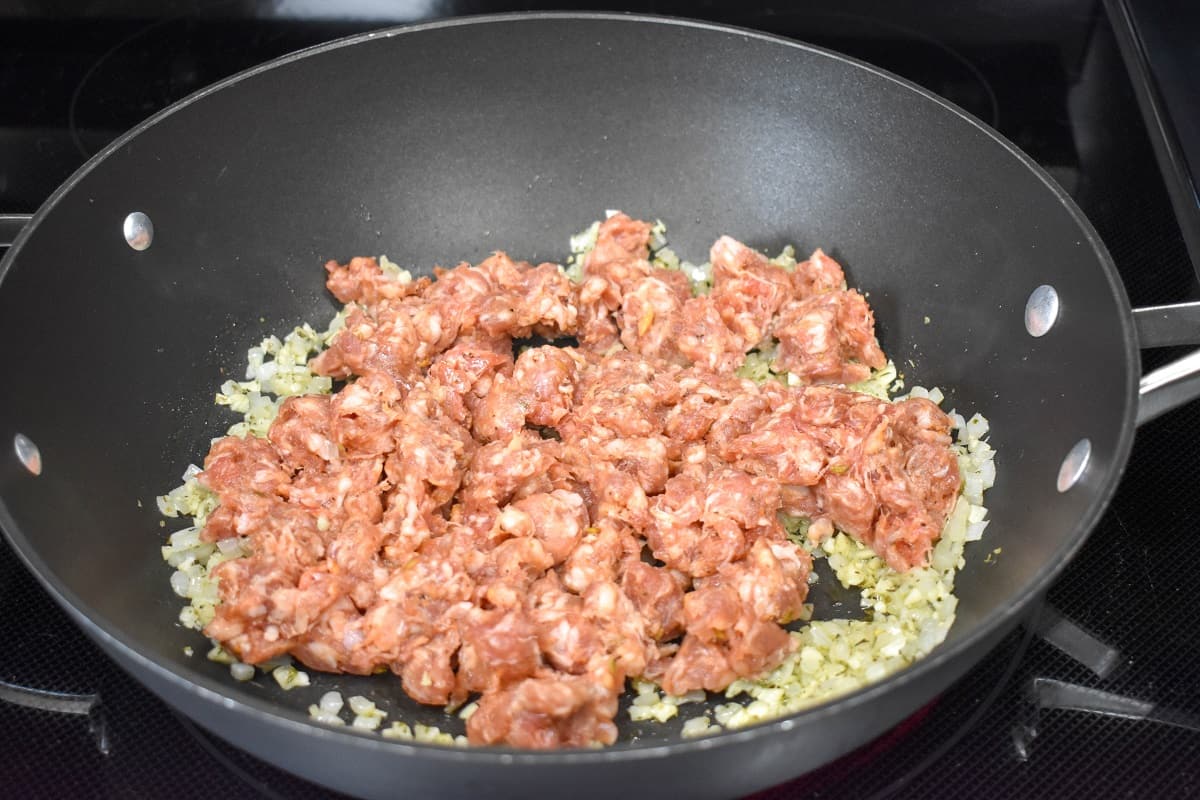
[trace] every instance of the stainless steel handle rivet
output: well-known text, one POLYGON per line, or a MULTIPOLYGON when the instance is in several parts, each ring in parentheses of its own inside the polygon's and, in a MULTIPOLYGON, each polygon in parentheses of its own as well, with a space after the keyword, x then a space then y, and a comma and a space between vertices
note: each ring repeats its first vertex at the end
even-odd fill
POLYGON ((1059 470, 1057 480, 1057 490, 1061 493, 1066 492, 1076 484, 1082 476, 1090 460, 1092 446, 1088 438, 1083 438, 1074 445, 1064 459, 1059 470))
POLYGON ((14 451, 18 459, 29 472, 36 476, 42 473, 42 461, 38 447, 25 435, 19 433, 14 436, 14 451))
POLYGON ((1027 332, 1034 337, 1040 337, 1046 334, 1053 326, 1057 320, 1060 310, 1060 301, 1056 290, 1051 285, 1040 285, 1032 292, 1027 301, 1024 319, 1027 332))
POLYGON ((126 216, 123 225, 123 234, 126 241, 131 248, 137 251, 143 251, 150 247, 154 236, 154 227, 150 218, 144 212, 132 212, 126 216))

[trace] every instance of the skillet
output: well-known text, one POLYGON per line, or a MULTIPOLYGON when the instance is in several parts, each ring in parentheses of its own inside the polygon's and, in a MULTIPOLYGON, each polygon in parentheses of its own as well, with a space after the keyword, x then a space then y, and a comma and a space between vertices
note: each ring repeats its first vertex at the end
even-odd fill
POLYGON ((215 85, 152 118, 92 159, 39 209, 0 264, 0 323, 11 378, 0 400, 0 443, 24 437, 39 449, 41 475, 26 470, 14 445, 0 464, 0 527, 51 594, 107 653, 166 701, 230 742, 313 781, 359 796, 479 794, 504 797, 563 790, 582 797, 669 792, 712 798, 748 793, 815 767, 878 735, 951 684, 1012 628, 1074 554, 1112 496, 1128 456, 1136 425, 1196 394, 1193 358, 1140 379, 1137 347, 1172 342, 1180 309, 1131 310, 1110 258, 1090 225, 1062 190, 1011 144, 963 112, 905 81, 835 54, 762 34, 694 22, 618 15, 538 14, 473 18, 373 33, 303 51, 215 85), (525 260, 563 259, 566 236, 611 207, 668 222, 673 248, 695 259, 720 232, 762 247, 828 248, 872 299, 884 348, 914 381, 946 390, 945 406, 989 416, 1000 477, 988 496, 993 522, 959 576, 959 617, 945 644, 918 664, 871 687, 788 718, 702 740, 682 740, 677 725, 625 725, 619 745, 604 751, 453 750, 392 741, 311 724, 304 709, 322 692, 371 693, 412 721, 446 724, 441 713, 406 702, 394 680, 318 675, 306 694, 231 682, 224 667, 182 654, 201 639, 176 625, 178 605, 157 550, 165 537, 152 502, 230 421, 211 401, 212 391, 262 337, 333 313, 319 264, 371 252, 426 269, 501 248, 525 260), (144 251, 128 246, 122 224, 136 210, 153 220, 154 238, 144 251))

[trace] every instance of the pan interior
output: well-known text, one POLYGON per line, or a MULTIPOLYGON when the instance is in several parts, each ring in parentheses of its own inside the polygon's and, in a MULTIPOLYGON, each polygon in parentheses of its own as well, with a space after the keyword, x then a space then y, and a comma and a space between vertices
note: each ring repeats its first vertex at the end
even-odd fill
MULTIPOLYGON (((634 20, 552 18, 440 27, 322 50, 231 83, 169 113, 86 168, 52 203, 9 256, 0 291, 0 335, 6 343, 10 387, 0 396, 0 440, 22 432, 40 447, 44 472, 34 479, 10 456, 0 466, 3 525, 18 549, 89 618, 139 653, 236 698, 301 710, 328 688, 403 701, 396 681, 320 676, 312 689, 281 693, 269 679, 235 685, 221 666, 182 653, 204 640, 175 624, 179 606, 157 549, 166 536, 153 502, 232 420, 211 402, 215 387, 242 368, 247 347, 306 320, 322 324, 335 310, 323 287, 323 261, 377 253, 418 269, 482 258, 497 248, 532 261, 564 259, 567 237, 611 208, 666 221, 676 251, 700 261, 712 239, 725 232, 764 249, 823 247, 845 265, 852 284, 869 293, 881 342, 912 385, 940 386, 948 407, 990 418, 999 476, 987 499, 994 519, 984 540, 968 548, 951 648, 1024 603, 1079 541, 1120 471, 1128 448, 1134 370, 1124 298, 1091 231, 1034 170, 981 127, 902 83, 824 53, 749 34, 634 20), (1053 284, 1062 302, 1058 322, 1046 336, 1029 337, 1022 322, 1026 299, 1041 284, 1053 284), (1078 486, 1063 494, 1054 487, 1061 459, 1084 436, 1092 441, 1091 465, 1078 486), (136 210, 153 220, 154 242, 141 252, 126 245, 121 222, 136 210)), ((638 727, 639 743, 674 738, 672 728, 638 727)), ((409 706, 416 720, 444 724, 441 712, 409 706)))

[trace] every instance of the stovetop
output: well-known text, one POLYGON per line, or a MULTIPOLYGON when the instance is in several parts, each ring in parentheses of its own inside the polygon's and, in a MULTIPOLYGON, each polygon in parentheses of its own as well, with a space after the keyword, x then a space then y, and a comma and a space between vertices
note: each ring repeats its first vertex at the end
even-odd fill
MULTIPOLYGON (((1035 615, 946 693, 881 739, 797 781, 758 794, 758 798, 897 797, 1139 797, 1200 795, 1200 596, 1194 580, 1200 518, 1200 404, 1168 414, 1139 431, 1127 474, 1107 514, 1035 615)), ((993 125, 1043 165, 1081 205, 1113 255, 1135 306, 1196 299, 1200 293, 1139 106, 1108 18, 1099 2, 966 2, 938 8, 926 3, 843 0, 802 5, 645 3, 612 5, 622 9, 703 17, 797 37, 862 58, 924 85, 993 125)), ((89 18, 39 11, 36 4, 0 4, 0 213, 31 212, 86 158, 147 115, 228 74, 292 50, 356 32, 414 20, 516 8, 501 2, 341 3, 336 14, 319 2, 88 3, 89 18)), ((331 793, 265 765, 195 728, 115 667, 72 625, 0 539, 0 785, 9 797, 191 798, 236 797, 329 798, 331 793)), ((1148 369, 1175 354, 1155 351, 1143 357, 1148 369)))

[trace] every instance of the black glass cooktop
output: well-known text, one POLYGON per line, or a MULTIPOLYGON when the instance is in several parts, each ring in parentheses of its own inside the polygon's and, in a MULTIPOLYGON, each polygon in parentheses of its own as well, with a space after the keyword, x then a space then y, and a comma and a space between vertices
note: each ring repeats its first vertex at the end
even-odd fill
MULTIPOLYGON (((879 740, 797 781, 760 793, 759 798, 896 797, 1175 797, 1200 794, 1200 596, 1194 587, 1200 544, 1200 405, 1170 413, 1140 430, 1123 485, 1095 532, 1032 618, 948 692, 879 740)), ((882 66, 941 94, 1000 130, 1042 164, 1079 203, 1105 239, 1136 306, 1196 299, 1200 292, 1138 104, 1139 77, 1130 78, 1104 8, 1097 2, 973 2, 946 4, 841 1, 802 4, 646 3, 604 7, 701 17, 752 27, 824 45, 882 66)), ((292 2, 262 3, 88 3, 69 13, 59 4, 0 2, 0 213, 32 212, 72 171, 107 142, 158 109, 222 77, 289 51, 359 31, 422 19, 516 8, 492 2, 345 3, 292 2)), ((238 797, 326 798, 330 793, 263 764, 196 729, 118 670, 68 621, 0 539, 0 793, 9 797, 191 798, 238 797)), ((1171 353, 1147 353, 1146 367, 1162 363, 1171 353)))

